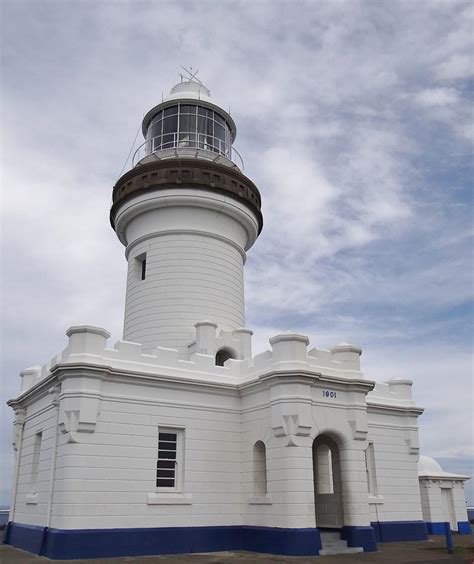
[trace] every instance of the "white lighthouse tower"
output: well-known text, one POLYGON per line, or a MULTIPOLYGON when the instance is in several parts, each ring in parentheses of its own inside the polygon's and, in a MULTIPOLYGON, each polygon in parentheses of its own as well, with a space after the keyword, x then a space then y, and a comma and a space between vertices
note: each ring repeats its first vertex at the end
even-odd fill
POLYGON ((464 503, 464 476, 444 474, 434 460, 419 466, 418 418, 423 411, 412 398, 412 381, 405 378, 379 383, 365 379, 360 366, 361 348, 342 342, 327 350, 308 348, 309 337, 289 332, 270 337, 268 350, 251 355, 251 330, 245 328, 243 267, 246 255, 262 229, 259 191, 243 173, 242 161, 232 146, 237 131, 231 116, 212 101, 209 91, 193 76, 173 87, 169 96, 145 115, 143 122, 145 141, 136 154, 133 166, 114 185, 110 221, 125 249, 128 262, 124 339, 112 344, 105 328, 75 324, 67 330, 68 346, 46 364, 21 371, 21 394, 8 402, 15 413, 13 444, 16 454, 10 518, 3 542, 53 559, 71 559, 238 550, 301 556, 377 550, 378 542, 420 540, 444 530, 444 522, 463 535, 471 532, 464 503))
MULTIPOLYGON (((262 228, 261 200, 258 189, 242 172, 242 160, 232 145, 236 135, 236 126, 230 115, 212 101, 209 90, 194 77, 173 87, 168 97, 146 114, 142 126, 145 141, 134 156, 135 166, 118 180, 114 188, 111 223, 126 250, 128 269, 124 331, 124 340, 141 343, 145 352, 151 351, 157 346, 177 348, 185 358, 194 336, 196 322, 211 319, 218 330, 233 331, 245 326, 243 267, 247 251, 254 243, 262 228)), ((230 356, 241 356, 241 351, 227 351, 230 356)))

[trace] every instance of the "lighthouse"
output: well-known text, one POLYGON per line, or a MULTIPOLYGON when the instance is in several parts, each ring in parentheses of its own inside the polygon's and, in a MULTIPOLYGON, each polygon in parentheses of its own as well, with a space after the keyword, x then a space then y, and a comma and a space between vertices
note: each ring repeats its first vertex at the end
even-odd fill
POLYGON ((145 115, 142 125, 144 140, 134 155, 131 168, 114 185, 110 222, 125 250, 128 266, 123 339, 112 344, 107 329, 76 322, 66 330, 67 344, 51 361, 22 370, 20 394, 8 402, 15 414, 13 438, 15 466, 10 517, 3 542, 52 559, 72 559, 239 550, 296 556, 376 551, 386 541, 426 540, 428 531, 437 535, 446 523, 460 534, 470 534, 463 489, 467 476, 444 473, 433 459, 420 458, 417 419, 423 412, 412 396, 412 381, 407 377, 377 383, 364 377, 361 367, 362 348, 343 341, 326 350, 311 346, 307 335, 289 331, 271 336, 267 350, 252 354, 252 330, 245 325, 243 272, 246 255, 259 236, 263 223, 259 190, 244 173, 242 160, 233 145, 237 128, 230 114, 213 102, 208 89, 193 74, 173 87, 169 95, 145 115))
POLYGON ((245 314, 243 268, 247 252, 255 242, 262 228, 261 197, 256 185, 243 174, 243 161, 233 146, 237 131, 233 118, 212 100, 209 90, 194 77, 174 86, 167 97, 145 115, 142 125, 144 142, 134 155, 133 168, 119 178, 113 190, 113 203, 110 215, 111 224, 125 249, 128 266, 124 328, 124 340, 141 343, 145 352, 151 351, 158 346, 177 348, 184 359, 194 338, 195 324, 204 320, 212 320, 218 330, 232 331, 245 327, 245 314))

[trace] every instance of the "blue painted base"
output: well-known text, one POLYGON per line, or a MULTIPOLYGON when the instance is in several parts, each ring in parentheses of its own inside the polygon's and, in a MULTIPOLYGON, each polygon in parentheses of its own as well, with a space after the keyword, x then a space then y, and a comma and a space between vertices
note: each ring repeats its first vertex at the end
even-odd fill
POLYGON ((364 552, 370 552, 377 551, 377 547, 374 530, 372 526, 344 526, 341 531, 341 539, 346 540, 349 547, 363 547, 364 552))
MULTIPOLYGON (((427 530, 429 535, 445 535, 444 522, 426 522, 427 530)), ((472 532, 471 524, 467 521, 463 522, 457 522, 457 532, 460 534, 471 534, 472 532)))
POLYGON ((458 533, 463 535, 472 533, 472 528, 470 522, 466 521, 464 522, 458 522, 458 533))
POLYGON ((264 527, 242 527, 242 549, 254 552, 261 552, 275 554, 295 556, 305 556, 318 555, 321 548, 321 542, 319 530, 315 528, 297 529, 288 529, 264 527))
POLYGON ((9 523, 5 543, 53 559, 72 559, 185 553, 242 550, 296 556, 310 556, 319 554, 321 543, 318 529, 283 529, 279 528, 228 526, 119 529, 83 530, 61 530, 13 523, 9 523))
POLYGON ((371 524, 375 533, 376 542, 416 541, 428 539, 428 535, 426 523, 423 521, 385 521, 383 522, 372 522, 371 524))
POLYGON ((444 523, 442 522, 426 522, 427 531, 429 535, 445 535, 444 523))
POLYGON ((45 527, 41 527, 29 525, 20 525, 10 522, 7 525, 4 538, 4 543, 14 546, 35 554, 41 554, 42 547, 44 539, 44 535, 45 527))

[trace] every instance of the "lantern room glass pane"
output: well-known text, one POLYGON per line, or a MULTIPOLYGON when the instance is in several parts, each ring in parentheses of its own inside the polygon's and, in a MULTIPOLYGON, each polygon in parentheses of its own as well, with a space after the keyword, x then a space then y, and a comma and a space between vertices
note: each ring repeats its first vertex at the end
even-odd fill
POLYGON ((171 106, 171 107, 164 109, 164 115, 165 117, 177 114, 178 112, 178 106, 171 106))
POLYGON ((147 152, 156 151, 180 147, 193 147, 213 151, 223 155, 230 156, 231 152, 231 130, 225 119, 211 109, 191 104, 178 104, 160 111, 152 120, 146 135, 147 145, 147 152))
POLYGON ((176 135, 177 134, 174 133, 170 134, 165 134, 162 136, 161 145, 158 150, 161 149, 166 149, 173 148, 175 145, 175 139, 176 135))
POLYGON ((193 132, 193 134, 196 130, 196 116, 190 115, 185 114, 183 115, 180 114, 180 123, 179 128, 180 132, 189 133, 189 132, 193 132))
POLYGON ((163 120, 163 134, 165 134, 177 132, 178 126, 178 115, 174 116, 168 117, 163 120))
POLYGON ((181 105, 180 108, 180 114, 196 114, 196 106, 192 105, 181 105))

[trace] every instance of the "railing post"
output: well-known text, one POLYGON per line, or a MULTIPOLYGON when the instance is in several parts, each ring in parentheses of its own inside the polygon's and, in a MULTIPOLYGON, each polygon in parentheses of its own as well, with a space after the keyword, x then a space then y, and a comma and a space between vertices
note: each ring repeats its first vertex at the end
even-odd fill
POLYGON ((449 522, 444 522, 444 526, 446 539, 447 554, 453 554, 453 547, 452 536, 449 522))

